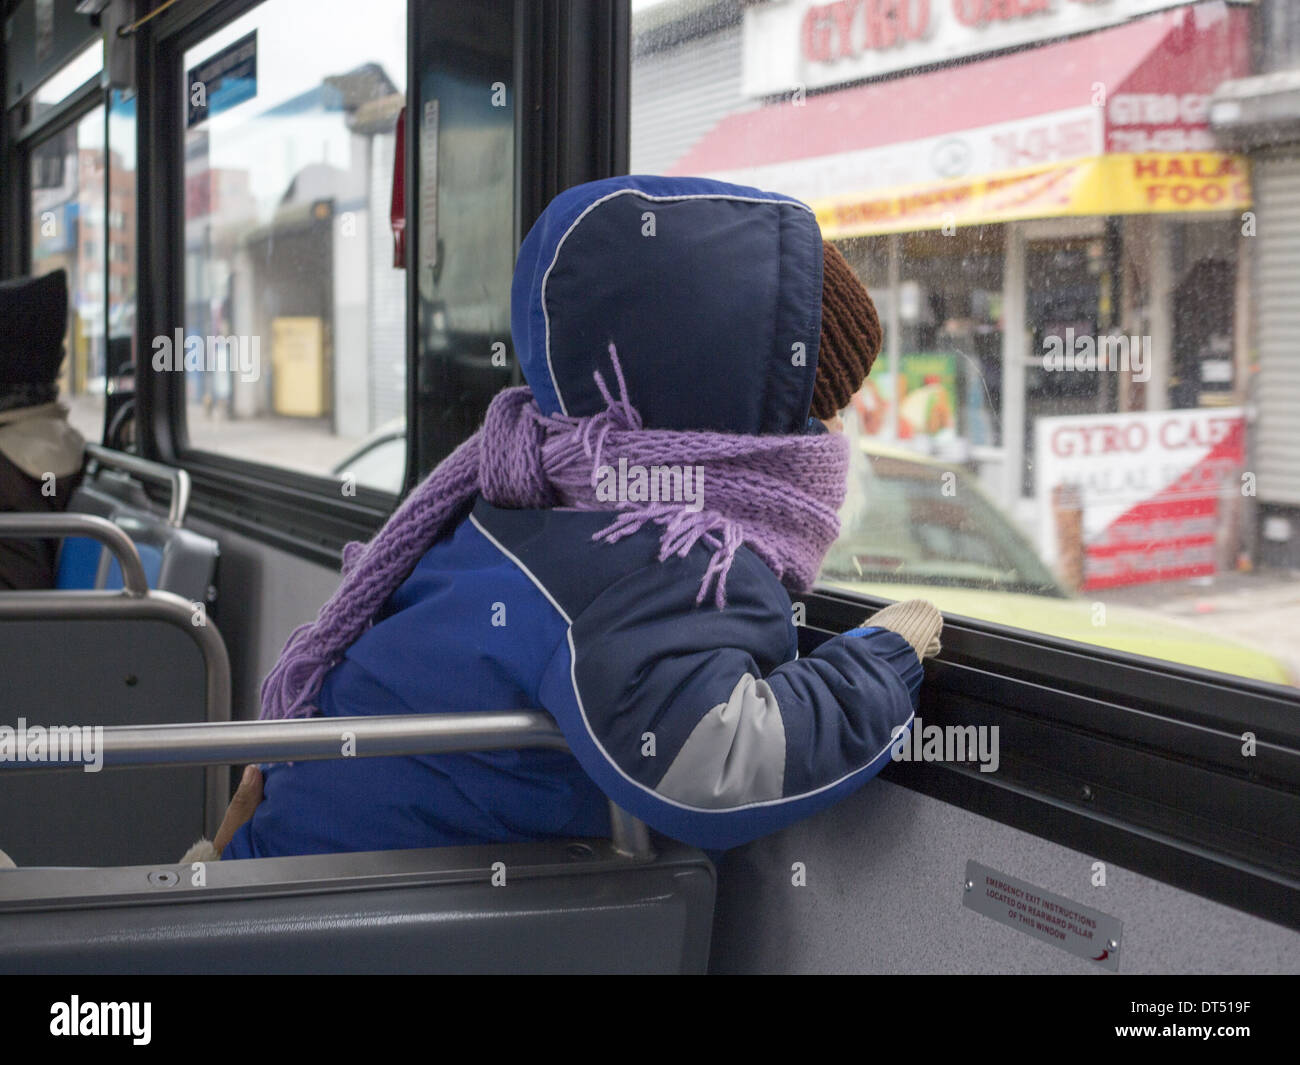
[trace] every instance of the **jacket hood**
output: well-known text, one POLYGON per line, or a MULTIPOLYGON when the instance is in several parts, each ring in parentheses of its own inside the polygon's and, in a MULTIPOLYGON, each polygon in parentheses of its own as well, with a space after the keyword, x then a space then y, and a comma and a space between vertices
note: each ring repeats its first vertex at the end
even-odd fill
POLYGON ((608 345, 615 344, 630 398, 648 429, 715 430, 749 434, 803 433, 808 422, 816 370, 821 313, 823 255, 821 234, 812 211, 796 199, 760 190, 700 178, 620 176, 569 188, 550 203, 521 244, 512 286, 512 333, 522 370, 542 412, 588 417, 606 406, 591 375, 599 368, 610 386, 608 345))

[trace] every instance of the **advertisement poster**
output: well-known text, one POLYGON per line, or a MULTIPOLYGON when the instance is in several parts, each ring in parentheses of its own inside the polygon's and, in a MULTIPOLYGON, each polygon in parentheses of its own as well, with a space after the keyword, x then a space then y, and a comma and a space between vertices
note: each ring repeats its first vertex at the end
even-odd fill
POLYGON ((862 430, 868 435, 874 436, 887 434, 890 396, 894 396, 899 404, 898 436, 903 440, 919 437, 951 436, 956 430, 957 389, 955 356, 949 353, 915 353, 902 355, 900 380, 896 385, 884 359, 879 360, 863 387, 853 398, 852 405, 860 417, 862 430))

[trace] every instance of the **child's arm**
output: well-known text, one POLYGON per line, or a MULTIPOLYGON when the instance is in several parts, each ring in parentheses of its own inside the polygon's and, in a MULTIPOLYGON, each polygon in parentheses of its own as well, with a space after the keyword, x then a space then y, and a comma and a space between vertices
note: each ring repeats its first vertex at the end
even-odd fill
POLYGON ((213 840, 201 839, 191 846, 181 858, 179 864, 189 864, 194 861, 219 861, 236 832, 250 820, 264 797, 262 772, 257 765, 248 765, 244 770, 239 784, 213 840))
POLYGON ((795 633, 789 617, 789 600, 768 571, 745 573, 738 564, 728 582, 728 607, 722 611, 694 606, 695 585, 672 581, 653 566, 627 577, 599 597, 575 619, 539 690, 542 705, 553 713, 585 770, 617 804, 665 834, 705 848, 729 848, 775 831, 837 801, 875 775, 889 759, 894 728, 910 725, 923 672, 910 640, 927 652, 940 620, 930 605, 892 613, 872 624, 891 625, 907 635, 881 628, 861 629, 829 640, 806 658, 795 660, 795 633))

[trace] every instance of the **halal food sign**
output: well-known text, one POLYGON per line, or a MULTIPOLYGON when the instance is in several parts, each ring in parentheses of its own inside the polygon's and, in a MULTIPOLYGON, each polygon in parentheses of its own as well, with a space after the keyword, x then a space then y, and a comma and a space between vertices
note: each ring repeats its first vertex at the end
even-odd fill
POLYGON ((1176 5, 1182 0, 977 0, 836 0, 827 3, 808 0, 778 0, 745 8, 745 89, 749 95, 772 95, 800 88, 814 88, 1089 31, 1176 5))

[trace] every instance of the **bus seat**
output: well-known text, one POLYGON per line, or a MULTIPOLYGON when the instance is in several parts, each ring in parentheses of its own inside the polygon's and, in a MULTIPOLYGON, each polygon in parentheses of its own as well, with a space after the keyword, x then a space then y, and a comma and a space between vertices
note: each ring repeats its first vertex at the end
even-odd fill
MULTIPOLYGON (((173 593, 211 609, 216 597, 215 575, 220 551, 217 541, 182 527, 189 491, 188 474, 180 470, 88 444, 86 477, 70 498, 68 512, 90 514, 104 518, 120 526, 135 543, 150 588, 173 593), (138 479, 167 484, 172 490, 167 518, 155 513, 138 479)), ((64 540, 59 555, 55 587, 66 590, 121 590, 122 572, 112 554, 93 540, 72 537, 64 540)))
MULTIPOLYGON (((21 868, 0 871, 0 971, 15 973, 151 973, 706 972, 717 880, 711 860, 695 848, 650 835, 645 825, 610 804, 610 837, 197 863, 73 869, 21 868)), ((535 711, 219 723, 177 727, 115 727, 104 730, 104 765, 131 768, 128 779, 162 765, 340 758, 339 728, 355 734, 355 757, 532 747, 567 748, 550 715, 535 711)), ((44 776, 50 769, 0 764, 0 775, 44 776)))
MULTIPOLYGON (((172 593, 147 589, 140 557, 125 531, 97 516, 67 514, 0 516, 0 536, 90 536, 95 547, 110 546, 127 578, 121 590, 11 592, 0 594, 0 676, 6 678, 0 700, 0 724, 101 726, 229 720, 231 675, 224 643, 210 618, 196 625, 192 603, 172 593)), ((195 839, 214 829, 228 796, 228 772, 218 767, 162 767, 133 774, 74 771, 21 775, 0 774, 0 845, 18 865, 80 865, 157 860, 158 854, 182 853, 195 839)))
MULTIPOLYGON (((154 515, 136 511, 119 504, 104 516, 123 529, 135 544, 150 588, 174 593, 191 602, 212 606, 215 599, 214 583, 219 547, 215 540, 188 530, 170 526, 154 515)), ((122 590, 123 582, 121 568, 115 558, 97 543, 79 538, 70 538, 60 551, 56 589, 77 589, 122 590)), ((74 493, 68 511, 95 513, 78 505, 78 495, 74 493)))
MULTIPOLYGON (((105 516, 126 531, 135 542, 150 588, 172 592, 194 603, 203 603, 208 608, 214 607, 216 596, 215 574, 220 551, 216 541, 189 530, 170 527, 153 516, 118 506, 105 516)), ((115 559, 94 541, 83 538, 69 538, 60 550, 55 587, 64 590, 119 590, 123 587, 121 570, 115 559)), ((72 512, 96 513, 82 506, 75 493, 68 509, 72 512)))
POLYGON ((596 840, 232 861, 206 864, 203 887, 193 886, 194 870, 177 865, 75 870, 7 870, 0 873, 0 971, 11 973, 489 973, 493 972, 704 973, 707 969, 715 891, 715 871, 704 853, 669 843, 650 862, 634 863, 611 854, 606 843, 596 840), (506 881, 494 887, 494 862, 506 881))

